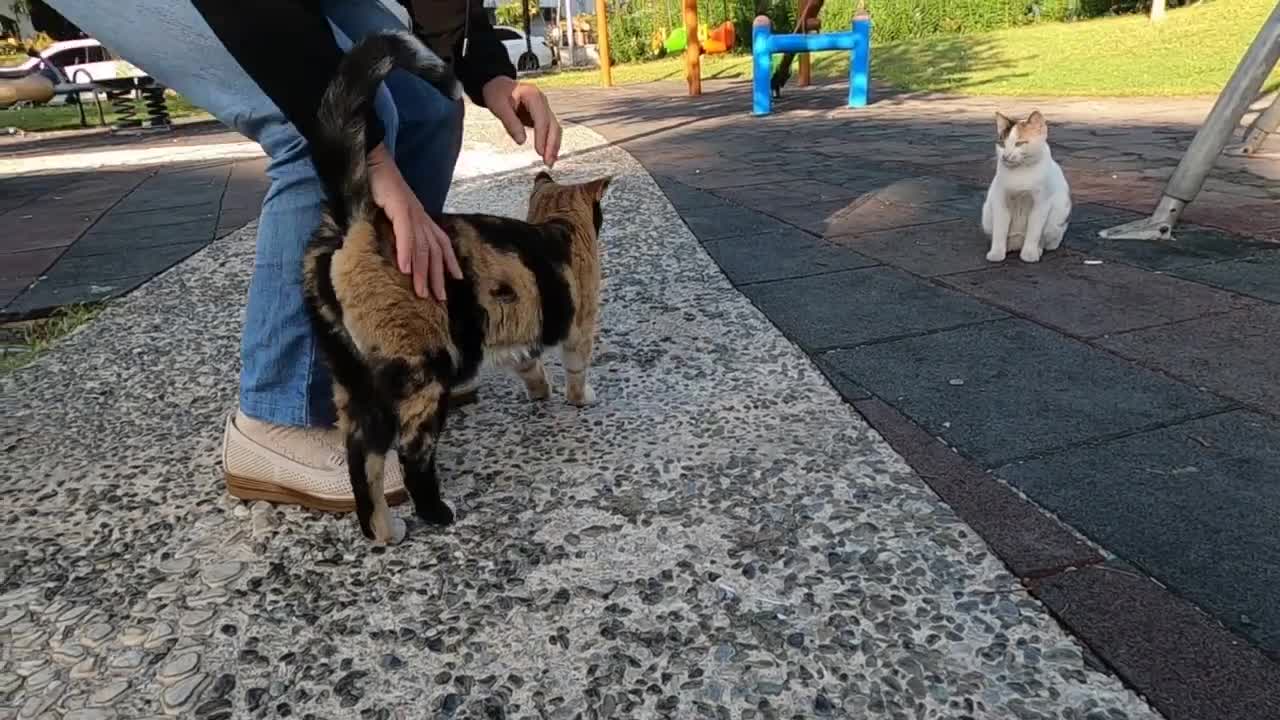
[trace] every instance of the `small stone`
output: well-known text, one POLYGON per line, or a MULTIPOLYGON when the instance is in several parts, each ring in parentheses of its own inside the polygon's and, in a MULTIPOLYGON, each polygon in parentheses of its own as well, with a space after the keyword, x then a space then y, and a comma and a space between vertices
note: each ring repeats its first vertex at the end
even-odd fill
POLYGON ((85 658, 87 654, 84 648, 77 644, 67 644, 60 647, 53 652, 52 657, 55 662, 67 666, 73 666, 85 658))
POLYGON ((138 626, 129 626, 122 631, 119 638, 120 643, 128 647, 133 647, 143 644, 147 638, 148 632, 146 628, 138 626))
POLYGON ((28 677, 45 668, 49 663, 48 659, 40 657, 15 662, 13 670, 19 675, 23 677, 28 677))
POLYGON ((236 679, 234 675, 225 672, 216 679, 210 689, 210 695, 219 698, 224 697, 231 693, 236 687, 236 679))
POLYGON ((113 634, 114 630, 111 626, 105 623, 95 623, 84 628, 82 632, 82 641, 84 645, 93 648, 97 648, 104 644, 109 637, 113 634))
POLYGON ((462 696, 454 693, 449 693, 443 700, 441 710, 446 714, 451 714, 457 710, 462 705, 463 701, 462 696))
POLYGON ((192 674, 198 669, 201 659, 200 655, 195 652, 189 652, 170 659, 162 666, 156 676, 159 681, 166 685, 173 685, 182 679, 192 674))
POLYGON ((243 572, 244 567, 243 563, 236 561, 226 561, 211 566, 205 569, 203 573, 203 578, 206 583, 214 587, 218 587, 229 583, 235 580, 243 572))
POLYGON ((79 662, 70 670, 69 675, 72 680, 84 680, 92 678, 96 676, 97 659, 93 657, 87 657, 79 662))
POLYGON ((267 696, 267 690, 263 688, 258 687, 251 688, 247 691, 245 696, 247 708, 251 712, 256 710, 261 707, 267 696))
POLYGON ((162 621, 155 625, 147 636, 144 642, 145 649, 153 649, 163 645, 175 636, 175 630, 171 624, 162 621))
POLYGON ((401 668, 405 666, 405 662, 400 658, 393 654, 384 654, 381 659, 381 665, 384 670, 393 670, 401 668))
POLYGON ((13 692, 23 685, 24 679, 19 675, 12 673, 0 673, 0 695, 7 695, 13 692))
POLYGON ((9 608, 0 619, 0 629, 7 629, 25 618, 27 614, 25 610, 20 608, 9 608))
POLYGON ((136 670, 142 666, 145 658, 142 652, 137 650, 127 650, 110 661, 109 666, 110 671, 126 673, 136 670))
POLYGON ((19 710, 18 715, 19 720, 33 720, 52 708, 61 698, 66 688, 66 683, 56 682, 47 687, 43 693, 29 696, 19 710))
POLYGON ((124 680, 118 680, 110 683, 99 688, 92 693, 89 701, 91 705, 107 705, 111 704, 128 690, 130 686, 128 681, 124 680))
POLYGON ((231 702, 224 698, 212 698, 202 703, 196 707, 195 712, 196 717, 202 720, 210 720, 215 717, 224 717, 229 716, 229 712, 233 707, 231 702))
POLYGON ((82 618, 91 609, 87 606, 72 606, 62 611, 56 618, 55 621, 58 625, 64 625, 76 622, 82 618))
POLYGON ((167 581, 155 585, 148 593, 148 598, 156 600, 171 598, 177 596, 181 591, 182 587, 178 582, 167 581))
POLYGON ((277 680, 270 683, 268 687, 268 692, 272 698, 278 698, 283 696, 287 691, 287 686, 285 686, 283 682, 277 680))
POLYGON ((953 386, 963 386, 966 382, 960 378, 953 378, 949 380, 949 384, 953 386))
POLYGON ((184 629, 189 630, 193 630, 199 628, 212 620, 215 614, 213 610, 202 609, 189 611, 183 614, 179 621, 179 625, 184 629))
POLYGON ((28 691, 34 691, 42 689, 54 681, 58 677, 59 670, 56 666, 48 665, 47 666, 28 677, 26 681, 26 686, 28 691))
POLYGON ((804 634, 800 632, 791 633, 787 638, 787 642, 791 647, 798 648, 804 647, 805 641, 804 634))
POLYGON ((179 574, 184 573, 192 568, 195 563, 194 559, 189 557, 173 558, 164 560, 157 564, 157 568, 164 574, 179 574))
POLYGON ((84 708, 70 711, 63 716, 63 720, 112 720, 116 717, 115 710, 108 708, 84 708))
POLYGON ((175 713, 192 700, 207 680, 207 675, 197 674, 186 678, 164 691, 161 698, 164 708, 171 713, 175 713))
POLYGON ((816 696, 814 703, 814 709, 817 713, 826 715, 831 713, 834 709, 834 707, 830 699, 822 694, 816 696))
POLYGON ((781 695, 785 687, 781 683, 765 681, 761 681, 756 684, 755 690, 760 694, 774 696, 781 695))

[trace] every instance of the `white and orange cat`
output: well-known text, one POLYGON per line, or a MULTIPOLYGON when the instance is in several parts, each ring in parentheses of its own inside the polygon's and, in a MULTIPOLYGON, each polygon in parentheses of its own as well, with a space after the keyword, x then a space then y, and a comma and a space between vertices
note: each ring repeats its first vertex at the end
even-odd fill
POLYGON ((1058 249, 1066 232, 1072 207, 1069 185, 1059 164, 1053 159, 1048 142, 1048 123, 1040 112, 1035 111, 1023 121, 1016 121, 996 112, 997 140, 997 170, 989 188, 982 212, 982 228, 991 240, 987 261, 1002 262, 1010 250, 1018 250, 1021 260, 1030 263, 1039 262, 1043 252, 1058 249))

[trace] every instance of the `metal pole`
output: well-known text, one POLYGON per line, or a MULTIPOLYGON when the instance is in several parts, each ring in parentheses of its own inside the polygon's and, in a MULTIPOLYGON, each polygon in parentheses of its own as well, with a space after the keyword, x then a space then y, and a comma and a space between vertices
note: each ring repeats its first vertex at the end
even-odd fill
POLYGON ((611 72, 611 62, 609 54, 606 0, 596 0, 595 4, 597 20, 597 45, 600 58, 601 81, 602 87, 613 87, 611 72))
POLYGON ((1221 154, 1248 107, 1257 95, 1263 83, 1280 58, 1280 4, 1277 4, 1248 49, 1173 173, 1152 215, 1148 218, 1100 231, 1099 236, 1109 239, 1167 240, 1172 238, 1172 231, 1184 207, 1198 195, 1217 157, 1221 154))
POLYGON ((1223 153, 1234 156, 1252 156, 1258 154, 1268 137, 1280 129, 1280 93, 1277 93, 1270 106, 1255 119, 1246 132, 1244 139, 1240 144, 1229 147, 1223 153))

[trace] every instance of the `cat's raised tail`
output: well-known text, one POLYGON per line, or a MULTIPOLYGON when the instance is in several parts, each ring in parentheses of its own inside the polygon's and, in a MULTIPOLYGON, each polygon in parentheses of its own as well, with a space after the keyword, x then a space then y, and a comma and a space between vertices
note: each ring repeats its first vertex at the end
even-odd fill
POLYGON ((456 100, 461 97, 461 88, 454 74, 440 58, 413 35, 404 31, 384 31, 367 36, 346 53, 321 102, 318 112, 319 135, 311 144, 312 159, 327 195, 329 214, 340 227, 347 227, 354 221, 372 218, 374 210, 370 189, 366 154, 367 120, 376 90, 394 69, 401 68, 421 77, 451 99, 456 100))

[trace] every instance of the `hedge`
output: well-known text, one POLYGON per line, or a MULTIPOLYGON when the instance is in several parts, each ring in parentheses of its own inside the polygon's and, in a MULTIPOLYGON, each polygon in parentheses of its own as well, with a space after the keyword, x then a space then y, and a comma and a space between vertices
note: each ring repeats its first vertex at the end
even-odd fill
MULTIPOLYGON (((880 43, 945 34, 970 34, 1046 21, 1060 21, 1134 12, 1146 12, 1150 0, 865 0, 873 18, 875 42, 880 43)), ((610 55, 615 62, 629 62, 651 58, 661 54, 661 49, 655 52, 653 39, 657 33, 667 34, 672 28, 682 26, 682 0, 609 0, 610 55)), ((752 20, 759 14, 768 15, 776 28, 793 29, 797 9, 795 0, 698 0, 699 22, 713 28, 726 20, 734 21, 738 50, 749 50, 752 20)), ((858 7, 858 0, 827 0, 821 14, 823 29, 848 28, 858 7)), ((1169 0, 1170 7, 1186 4, 1186 0, 1169 0)))

